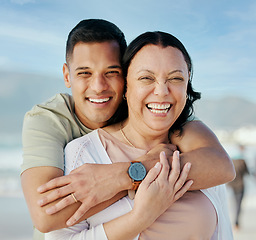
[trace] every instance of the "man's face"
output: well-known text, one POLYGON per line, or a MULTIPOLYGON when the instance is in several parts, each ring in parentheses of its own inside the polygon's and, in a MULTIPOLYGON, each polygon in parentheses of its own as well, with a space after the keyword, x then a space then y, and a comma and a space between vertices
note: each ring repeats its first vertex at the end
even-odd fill
POLYGON ((68 64, 63 64, 63 73, 66 86, 72 90, 72 94, 75 102, 75 113, 82 123, 89 128, 94 129, 105 126, 107 122, 113 115, 117 109, 122 99, 124 87, 124 81, 120 61, 120 51, 118 43, 115 41, 106 41, 108 42, 96 43, 83 43, 81 42, 75 45, 72 57, 68 64))

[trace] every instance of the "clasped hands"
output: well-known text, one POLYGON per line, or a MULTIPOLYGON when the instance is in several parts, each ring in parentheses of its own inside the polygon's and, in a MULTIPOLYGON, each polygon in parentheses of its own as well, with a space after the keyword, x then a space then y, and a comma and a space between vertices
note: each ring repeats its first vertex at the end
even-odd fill
MULTIPOLYGON (((74 198, 81 203, 81 204, 77 210, 67 222, 68 226, 75 224, 88 210, 97 205, 114 197, 117 193, 131 188, 131 181, 126 173, 129 165, 124 165, 124 163, 116 163, 112 164, 85 164, 74 170, 68 175, 56 178, 43 185, 38 188, 38 193, 49 193, 37 202, 40 206, 44 206, 56 200, 62 199, 54 205, 46 209, 46 213, 51 215, 60 211, 75 202, 74 198)), ((160 144, 154 148, 145 155, 138 159, 144 163, 147 170, 151 169, 159 160, 160 152, 164 151, 167 158, 171 166, 173 153, 176 149, 176 146, 169 144, 160 144)))

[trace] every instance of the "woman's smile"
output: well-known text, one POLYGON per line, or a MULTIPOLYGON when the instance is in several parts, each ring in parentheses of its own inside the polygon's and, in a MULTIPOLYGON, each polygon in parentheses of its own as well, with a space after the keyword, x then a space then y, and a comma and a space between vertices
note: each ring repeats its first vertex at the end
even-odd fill
POLYGON ((155 114, 165 114, 171 109, 172 105, 169 103, 148 103, 150 104, 146 104, 146 106, 150 111, 151 112, 155 114))

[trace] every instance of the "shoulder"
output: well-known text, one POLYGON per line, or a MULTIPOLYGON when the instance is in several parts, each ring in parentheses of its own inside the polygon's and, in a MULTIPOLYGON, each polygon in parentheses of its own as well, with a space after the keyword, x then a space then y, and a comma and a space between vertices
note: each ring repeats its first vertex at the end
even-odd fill
POLYGON ((62 142, 67 142, 72 139, 74 134, 79 136, 79 130, 75 121, 74 116, 72 110, 72 98, 67 94, 57 94, 45 102, 41 104, 36 105, 29 111, 25 115, 23 123, 23 129, 22 131, 23 139, 30 138, 33 136, 40 136, 41 138, 45 137, 54 136, 54 140, 58 139, 62 142))
POLYGON ((73 97, 67 94, 56 94, 56 95, 50 98, 44 102, 40 104, 35 105, 31 110, 26 113, 25 117, 28 116, 35 116, 41 114, 51 113, 55 114, 59 114, 63 115, 67 113, 67 112, 71 113, 73 108, 73 97))
POLYGON ((220 150, 222 149, 222 148, 216 136, 212 130, 201 121, 199 120, 195 120, 188 122, 184 125, 183 130, 181 135, 176 134, 178 133, 173 133, 171 136, 171 142, 184 150, 185 153, 188 149, 191 150, 203 147, 207 147, 216 148, 220 150))
POLYGON ((24 119, 24 125, 31 125, 40 127, 49 126, 48 124, 50 124, 54 122, 57 124, 57 123, 62 122, 62 123, 66 121, 74 121, 72 103, 72 97, 67 94, 56 94, 56 95, 44 102, 45 103, 35 105, 32 109, 25 114, 24 119))

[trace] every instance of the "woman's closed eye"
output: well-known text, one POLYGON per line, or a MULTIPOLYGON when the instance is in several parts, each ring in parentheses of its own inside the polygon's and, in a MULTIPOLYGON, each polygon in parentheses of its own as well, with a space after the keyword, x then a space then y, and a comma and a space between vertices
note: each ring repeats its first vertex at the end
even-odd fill
POLYGON ((184 81, 184 78, 180 77, 171 77, 170 79, 169 77, 167 81, 172 82, 180 82, 184 81))
POLYGON ((138 80, 139 80, 146 83, 153 83, 155 80, 156 79, 150 76, 141 76, 143 77, 139 77, 138 80))

